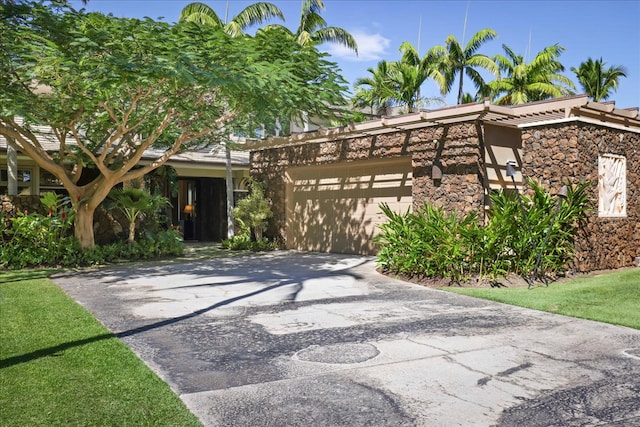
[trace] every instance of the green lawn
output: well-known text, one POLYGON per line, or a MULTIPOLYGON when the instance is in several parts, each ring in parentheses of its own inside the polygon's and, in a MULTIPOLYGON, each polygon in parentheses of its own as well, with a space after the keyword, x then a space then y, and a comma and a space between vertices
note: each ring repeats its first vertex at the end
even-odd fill
POLYGON ((634 268, 605 274, 581 278, 566 282, 551 283, 548 288, 543 286, 536 286, 531 289, 523 288, 446 288, 447 291, 524 307, 581 318, 593 320, 640 329, 640 268, 634 268))
POLYGON ((0 426, 202 426, 198 420, 164 382, 153 373, 143 362, 79 305, 69 298, 46 277, 49 271, 0 272, 0 426))

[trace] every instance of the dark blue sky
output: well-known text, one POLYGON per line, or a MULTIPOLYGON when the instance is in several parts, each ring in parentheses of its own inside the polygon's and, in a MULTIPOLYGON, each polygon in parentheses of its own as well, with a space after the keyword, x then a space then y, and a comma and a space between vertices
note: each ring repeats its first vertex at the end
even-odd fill
MULTIPOLYGON (((531 60, 543 48, 557 43, 566 48, 560 59, 567 69, 565 74, 575 82, 575 76, 569 69, 590 57, 595 59, 602 57, 608 65, 622 65, 627 68, 628 78, 621 80, 618 92, 613 95, 616 105, 621 108, 640 106, 640 0, 611 1, 593 0, 570 1, 494 0, 434 1, 416 0, 325 0, 326 11, 322 14, 329 24, 347 29, 357 38, 360 54, 358 58, 336 46, 323 46, 343 70, 343 74, 351 84, 359 77, 367 76, 367 68, 374 67, 380 59, 395 60, 399 58, 398 49, 402 41, 409 41, 423 53, 430 47, 443 43, 448 35, 453 34, 462 42, 466 12, 468 11, 465 41, 472 34, 483 28, 493 28, 498 34, 498 38, 482 47, 481 52, 490 56, 502 52, 502 43, 531 60)), ((175 22, 182 8, 190 2, 167 0, 160 1, 142 0, 90 0, 85 9, 126 17, 164 17, 164 21, 175 22)), ((287 26, 293 30, 297 27, 302 0, 272 0, 285 14, 287 26)), ((229 0, 229 17, 232 17, 253 1, 229 0)), ((224 18, 227 1, 204 1, 215 9, 220 17, 224 18)), ((427 83, 423 89, 423 95, 433 97, 440 96, 434 83, 427 83)), ((445 98, 446 104, 454 104, 457 92, 453 91, 445 98)), ((466 91, 475 92, 470 83, 465 83, 466 91)), ((73 1, 75 7, 82 7, 81 2, 73 1)), ((582 91, 576 82, 577 92, 582 91)))

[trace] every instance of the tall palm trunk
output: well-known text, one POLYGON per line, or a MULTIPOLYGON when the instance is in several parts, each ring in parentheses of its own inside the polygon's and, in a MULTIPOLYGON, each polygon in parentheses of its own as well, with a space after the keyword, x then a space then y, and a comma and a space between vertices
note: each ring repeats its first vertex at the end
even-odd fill
POLYGON ((458 95, 457 104, 460 105, 462 104, 464 95, 463 90, 464 66, 460 69, 459 88, 458 95))
POLYGON ((226 160, 225 164, 226 168, 226 194, 227 216, 227 238, 230 239, 235 235, 233 211, 234 205, 233 180, 231 160, 231 150, 227 142, 225 148, 225 154, 226 160))

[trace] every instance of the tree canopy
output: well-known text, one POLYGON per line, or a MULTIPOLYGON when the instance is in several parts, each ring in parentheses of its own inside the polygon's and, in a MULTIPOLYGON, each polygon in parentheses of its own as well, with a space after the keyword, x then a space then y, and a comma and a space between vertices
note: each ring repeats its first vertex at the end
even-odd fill
POLYGON ((502 74, 500 78, 489 83, 488 89, 494 98, 496 103, 502 105, 513 105, 565 96, 573 93, 574 84, 565 76, 560 73, 565 69, 558 59, 564 49, 561 45, 555 45, 546 47, 538 53, 530 63, 526 63, 522 55, 517 55, 508 45, 503 45, 506 56, 496 54, 495 59, 500 68, 502 74))
POLYGON ((594 60, 588 57, 588 60, 580 64, 578 68, 572 67, 571 69, 575 74, 585 93, 595 101, 607 100, 611 94, 617 90, 618 86, 618 82, 620 78, 627 77, 627 72, 625 68, 621 66, 615 66, 607 67, 602 58, 594 60))
POLYGON ((168 161, 176 153, 204 148, 232 129, 251 129, 303 110, 320 117, 330 114, 328 105, 342 105, 345 87, 336 67, 312 46, 303 47, 280 32, 262 32, 254 37, 231 37, 220 29, 186 22, 174 25, 149 19, 138 20, 77 11, 66 4, 28 1, 14 4, 4 2, 0 7, 3 30, 0 34, 0 134, 60 180, 72 199, 76 213, 75 234, 83 247, 93 246, 93 213, 114 185, 142 176, 168 161), (41 143, 44 138, 60 146, 55 152, 48 151, 41 143), (143 156, 148 159, 150 147, 158 154, 142 165, 143 156))

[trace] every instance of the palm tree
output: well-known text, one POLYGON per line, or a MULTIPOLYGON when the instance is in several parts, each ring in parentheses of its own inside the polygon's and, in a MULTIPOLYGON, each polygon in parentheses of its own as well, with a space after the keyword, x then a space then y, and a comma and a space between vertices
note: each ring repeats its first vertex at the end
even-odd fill
POLYGON ((109 194, 110 204, 110 208, 117 208, 124 214, 128 222, 128 243, 133 244, 135 240, 135 224, 137 219, 170 205, 169 201, 166 197, 158 195, 152 195, 147 191, 143 189, 132 187, 121 188, 112 189, 109 194))
POLYGON ((347 31, 338 27, 330 27, 321 15, 321 12, 326 9, 322 0, 302 0, 302 4, 300 21, 295 33, 292 32, 284 26, 279 24, 273 24, 264 27, 261 31, 267 31, 276 28, 285 32, 295 38, 298 44, 302 46, 313 45, 324 43, 338 43, 352 50, 357 54, 357 43, 351 34, 347 31))
MULTIPOLYGON (((233 37, 237 37, 244 34, 244 30, 250 26, 262 23, 273 18, 279 18, 284 20, 284 14, 278 7, 271 3, 263 2, 259 2, 249 5, 228 22, 222 21, 213 9, 209 6, 200 2, 193 2, 185 6, 180 13, 179 22, 192 22, 206 26, 223 28, 225 33, 233 37)), ((227 2, 227 12, 228 14, 229 0, 227 2)))
POLYGON ((577 78, 585 93, 594 101, 607 100, 612 92, 616 92, 618 85, 618 80, 622 77, 627 77, 627 72, 625 68, 621 66, 613 66, 606 68, 602 58, 594 61, 590 56, 587 61, 580 64, 579 68, 572 67, 571 70, 575 73, 577 78))
POLYGON ((371 76, 357 79, 354 84, 355 94, 353 98, 354 105, 360 107, 370 107, 372 114, 381 114, 388 115, 393 104, 396 93, 394 83, 390 77, 392 64, 384 60, 378 63, 376 68, 368 68, 367 70, 371 76))
POLYGON ((421 58, 416 48, 409 42, 404 41, 401 45, 399 50, 402 54, 401 60, 395 63, 394 70, 392 76, 397 84, 397 100, 408 106, 408 112, 414 112, 416 105, 420 105, 427 101, 432 100, 423 99, 421 95, 421 85, 429 78, 435 76, 439 59, 431 51, 421 58))
POLYGON ((327 26, 327 22, 319 14, 326 9, 322 0, 303 0, 301 12, 300 22, 295 34, 297 42, 303 46, 310 43, 324 43, 328 42, 340 44, 352 50, 357 54, 357 43, 351 34, 342 28, 337 27, 327 26))
POLYGON ((498 105, 513 105, 565 96, 574 93, 570 90, 575 88, 572 81, 560 73, 564 71, 564 67, 557 59, 564 49, 561 45, 556 44, 541 50, 529 64, 525 62, 522 55, 518 55, 506 45, 502 45, 507 56, 496 55, 495 59, 503 75, 498 79, 488 83, 489 90, 498 105))
POLYGON ((430 99, 421 98, 420 88, 426 79, 433 75, 436 64, 434 56, 425 55, 422 59, 413 45, 408 42, 404 42, 399 49, 402 54, 401 60, 392 62, 380 61, 375 69, 369 68, 370 77, 358 79, 354 84, 355 94, 353 99, 356 106, 365 107, 371 107, 373 115, 375 106, 378 114, 388 115, 392 106, 398 105, 407 107, 406 112, 413 112, 426 101, 434 101, 430 99))
POLYGON ((493 29, 483 29, 474 34, 463 49, 455 36, 449 35, 446 40, 445 45, 432 47, 427 55, 436 56, 439 60, 439 65, 433 77, 440 87, 442 95, 448 94, 452 89, 456 76, 459 75, 459 81, 457 103, 460 104, 463 102, 463 79, 466 74, 472 81, 477 89, 481 90, 485 85, 484 80, 476 68, 484 69, 498 76, 498 68, 491 58, 483 54, 476 53, 483 44, 495 38, 497 34, 493 29))
MULTIPOLYGON (((216 28, 223 28, 224 32, 232 37, 238 37, 243 35, 245 29, 255 24, 259 24, 265 21, 276 17, 284 20, 284 15, 278 7, 270 3, 260 2, 249 5, 228 22, 226 22, 228 14, 229 0, 227 0, 225 16, 225 23, 221 20, 212 8, 205 4, 200 2, 189 3, 181 12, 179 19, 180 22, 193 22, 200 25, 210 26, 216 28)), ((232 238, 235 233, 234 227, 233 208, 234 201, 233 184, 231 160, 231 149, 227 142, 225 149, 226 189, 227 215, 227 238, 232 238)))

